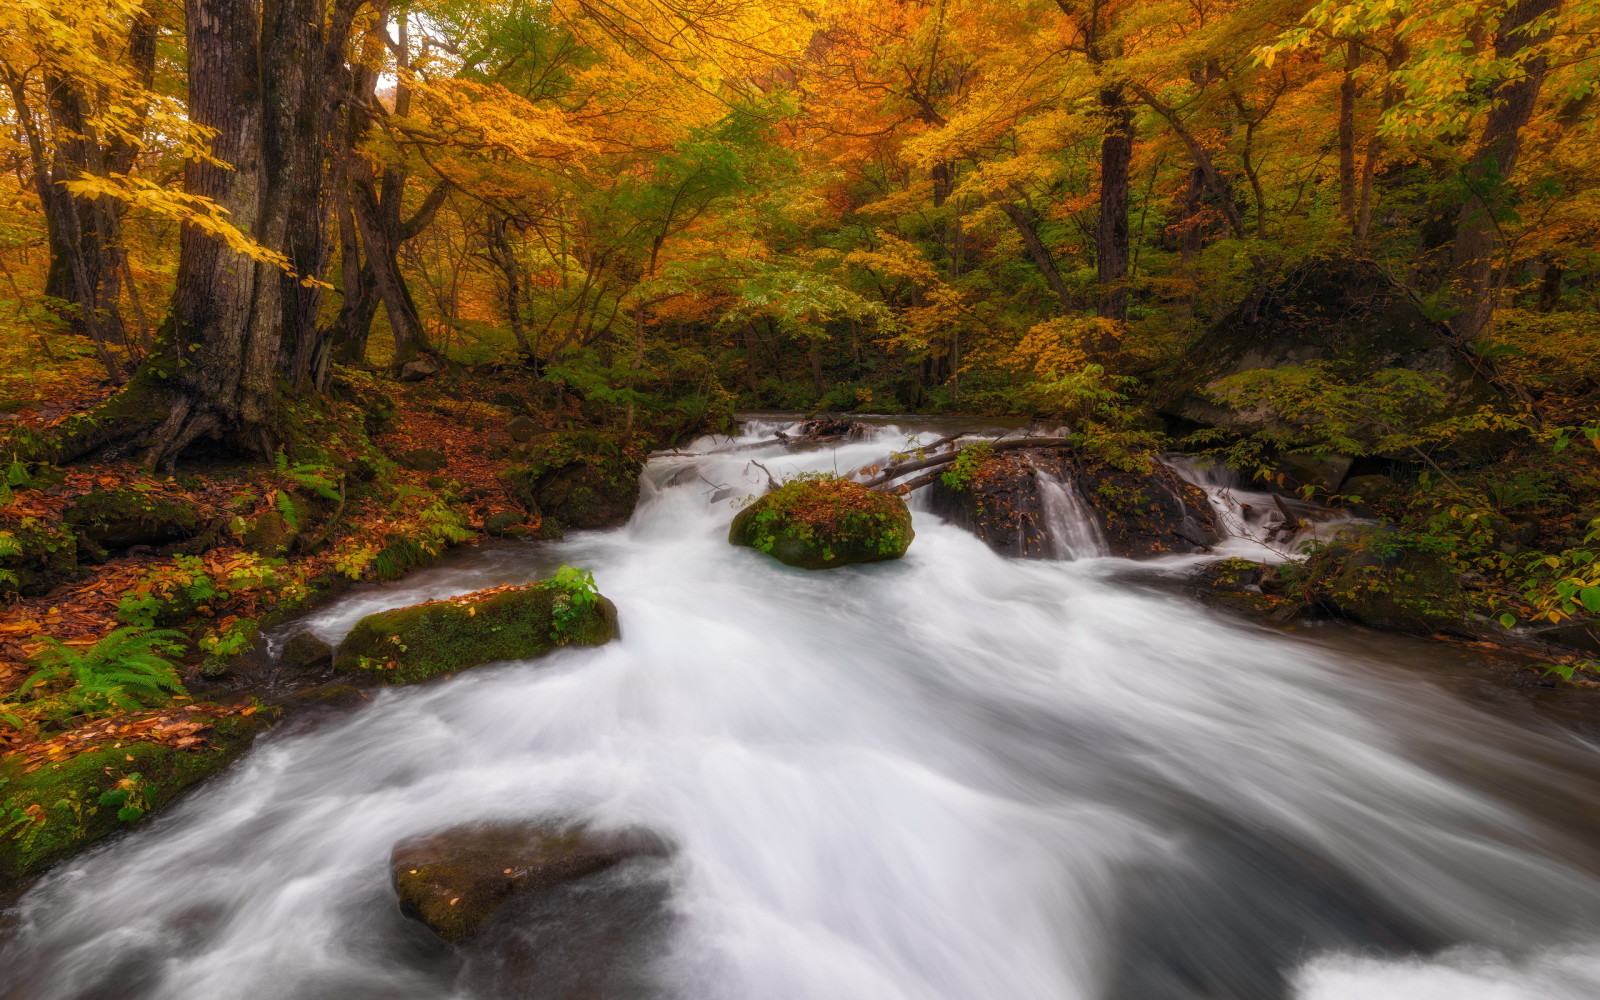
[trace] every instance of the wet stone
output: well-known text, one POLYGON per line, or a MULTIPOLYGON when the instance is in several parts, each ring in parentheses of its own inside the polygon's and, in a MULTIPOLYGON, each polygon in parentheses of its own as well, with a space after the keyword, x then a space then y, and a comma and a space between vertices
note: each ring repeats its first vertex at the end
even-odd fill
POLYGON ((399 843, 390 858, 394 884, 403 913, 422 922, 446 941, 459 942, 473 936, 500 906, 513 898, 554 889, 636 857, 666 857, 671 847, 660 837, 643 829, 601 833, 584 828, 500 824, 458 827, 399 843))

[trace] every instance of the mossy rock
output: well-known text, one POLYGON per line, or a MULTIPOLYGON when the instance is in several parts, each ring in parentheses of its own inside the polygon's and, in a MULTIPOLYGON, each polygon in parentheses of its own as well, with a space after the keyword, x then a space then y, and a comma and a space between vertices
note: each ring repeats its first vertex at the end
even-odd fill
POLYGON ((246 522, 240 541, 244 548, 256 554, 275 557, 282 556, 288 553, 299 532, 276 508, 270 508, 261 512, 246 522))
POLYGON ((78 541, 73 534, 61 526, 27 516, 18 524, 5 528, 18 551, 12 555, 0 557, 0 568, 16 578, 0 580, 0 593, 19 593, 30 596, 44 593, 73 576, 77 568, 78 541))
POLYGON ((1229 558, 1204 565, 1195 575, 1195 584, 1221 591, 1244 591, 1252 588, 1259 589, 1271 570, 1265 564, 1241 558, 1229 558))
POLYGON ((1385 533, 1375 532, 1359 540, 1326 546, 1311 555, 1303 565, 1294 568, 1300 597, 1335 614, 1353 619, 1372 628, 1424 635, 1463 630, 1469 607, 1458 574, 1442 556, 1399 545, 1385 533))
POLYGON ((645 831, 598 833, 583 829, 499 824, 455 828, 397 844, 391 856, 393 879, 402 912, 426 925, 442 938, 455 943, 473 936, 498 908, 513 897, 555 888, 638 856, 663 856, 670 851, 665 841, 645 831))
POLYGON ((65 510, 63 517, 81 539, 100 551, 89 550, 94 555, 103 555, 104 550, 121 550, 136 545, 161 545, 190 538, 200 531, 200 518, 193 508, 183 503, 147 492, 133 489, 111 490, 97 489, 79 498, 65 510))
POLYGON ((622 441, 593 431, 566 431, 542 435, 516 448, 525 461, 501 475, 509 493, 530 512, 574 529, 595 530, 622 526, 631 516, 639 495, 639 476, 645 457, 641 450, 622 441))
POLYGON ((516 512, 500 512, 488 515, 483 522, 483 531, 490 535, 500 537, 523 537, 532 533, 526 524, 526 516, 516 512))
POLYGON ((217 717, 202 746, 184 749, 143 741, 104 744, 58 763, 47 763, 25 774, 23 760, 15 755, 0 763, 0 884, 14 883, 161 808, 189 786, 229 765, 250 743, 261 727, 260 715, 217 717))
POLYGON ((544 655, 563 645, 600 645, 618 636, 615 605, 598 594, 587 608, 576 607, 573 592, 549 580, 520 587, 498 588, 370 615, 360 620, 338 648, 333 665, 337 671, 367 674, 384 684, 396 685, 414 683, 497 661, 528 659, 544 655))
POLYGON ((752 503, 735 517, 729 531, 729 543, 756 548, 787 564, 805 569, 819 569, 902 558, 914 537, 911 515, 903 499, 873 492, 858 483, 832 478, 808 478, 792 481, 752 503))

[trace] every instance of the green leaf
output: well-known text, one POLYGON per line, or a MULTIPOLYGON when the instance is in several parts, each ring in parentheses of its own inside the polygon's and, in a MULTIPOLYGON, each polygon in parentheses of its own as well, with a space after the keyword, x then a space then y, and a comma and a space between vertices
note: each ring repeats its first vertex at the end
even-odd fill
POLYGON ((1600 613, 1600 587, 1584 587, 1579 592, 1578 597, 1585 609, 1592 613, 1600 613))
POLYGON ((1503 627, 1510 629, 1516 625, 1517 619, 1513 614, 1506 612, 1499 615, 1499 620, 1503 627))

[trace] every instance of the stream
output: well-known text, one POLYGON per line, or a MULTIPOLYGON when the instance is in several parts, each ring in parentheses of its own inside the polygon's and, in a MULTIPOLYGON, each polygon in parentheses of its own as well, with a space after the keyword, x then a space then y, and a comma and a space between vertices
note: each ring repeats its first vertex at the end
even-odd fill
MULTIPOLYGON (((1509 1000, 1600 997, 1600 753, 1571 731, 1482 705, 1429 676, 1430 644, 1377 640, 1340 626, 1282 632, 1223 616, 1164 584, 1209 556, 1136 564, 1109 558, 1009 560, 912 503, 917 536, 904 560, 821 572, 798 571, 725 541, 735 502, 774 474, 857 469, 907 445, 912 431, 883 424, 871 439, 827 448, 739 450, 781 425, 752 422, 738 439, 703 439, 646 467, 641 504, 627 528, 472 553, 390 585, 354 591, 301 623, 333 641, 372 611, 544 575, 563 563, 587 567, 621 612, 621 641, 467 672, 436 684, 377 692, 359 710, 312 725, 287 724, 172 809, 52 871, 0 923, 0 998, 7 1000, 394 1000, 400 998, 587 1000, 1509 1000), (670 859, 640 859, 524 903, 482 941, 458 951, 399 914, 387 866, 396 841, 462 822, 578 820, 599 828, 649 827, 676 845, 670 859)), ((1048 509, 1063 557, 1098 551, 1075 498, 1053 492, 1048 509)), ((1266 554, 1243 536, 1227 552, 1266 554)), ((924 442, 944 428, 916 425, 924 442)))

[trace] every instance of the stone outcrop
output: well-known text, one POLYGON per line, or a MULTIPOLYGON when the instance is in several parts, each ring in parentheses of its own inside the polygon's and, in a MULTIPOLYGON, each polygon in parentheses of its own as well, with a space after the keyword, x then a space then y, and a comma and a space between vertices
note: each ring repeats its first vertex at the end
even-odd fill
POLYGON ((932 511, 974 532, 998 553, 1025 558, 1052 558, 1058 551, 1047 521, 1044 476, 1072 491, 1091 516, 1108 555, 1139 559, 1174 553, 1203 552, 1222 537, 1204 492, 1165 466, 1154 462, 1148 471, 1129 472, 1081 456, 1069 447, 994 453, 967 478, 954 484, 943 478, 930 486, 932 511))

